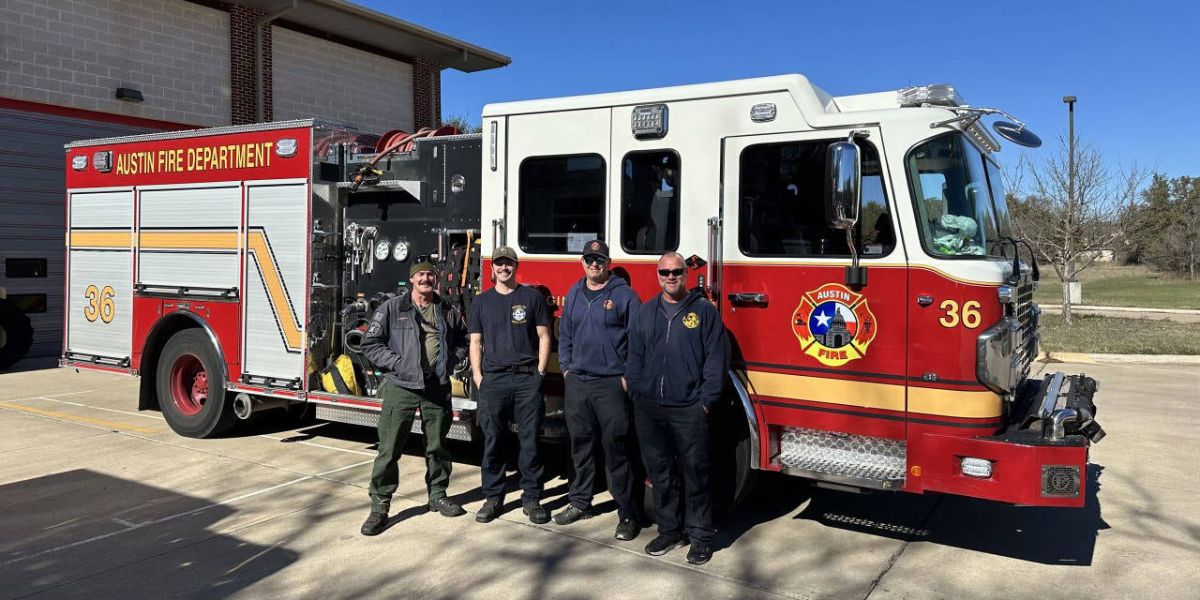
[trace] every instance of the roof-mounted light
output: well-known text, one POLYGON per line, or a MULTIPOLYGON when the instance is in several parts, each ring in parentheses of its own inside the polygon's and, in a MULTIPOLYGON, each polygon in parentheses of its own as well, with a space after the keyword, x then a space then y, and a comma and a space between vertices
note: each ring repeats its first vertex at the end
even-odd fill
POLYGON ((928 85, 903 88, 897 92, 899 104, 903 107, 920 107, 925 105, 955 107, 965 105, 965 101, 960 97, 954 87, 949 84, 932 84, 928 85))

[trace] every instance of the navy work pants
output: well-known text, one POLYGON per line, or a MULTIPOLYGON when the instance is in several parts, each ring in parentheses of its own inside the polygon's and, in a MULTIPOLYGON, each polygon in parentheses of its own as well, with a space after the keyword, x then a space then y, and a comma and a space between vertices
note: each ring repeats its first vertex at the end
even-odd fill
POLYGON ((544 400, 541 390, 542 378, 537 373, 485 372, 478 394, 478 406, 479 424, 485 436, 481 469, 482 486, 485 498, 503 498, 505 490, 505 447, 512 434, 508 424, 511 420, 516 425, 519 444, 518 464, 523 501, 538 501, 541 497, 543 468, 539 455, 538 442, 545 411, 544 400))
POLYGON ((686 406, 665 406, 653 401, 638 400, 635 405, 637 435, 648 476, 653 486, 653 496, 659 535, 675 535, 685 531, 692 541, 711 542, 714 533, 709 476, 710 465, 709 454, 710 444, 708 419, 703 407, 699 402, 686 406), (681 464, 686 508, 686 524, 681 522, 679 495, 681 487, 674 469, 677 460, 681 464))
POLYGON ((634 519, 641 512, 634 502, 634 470, 630 458, 632 442, 632 429, 627 398, 621 384, 621 377, 617 376, 583 380, 569 373, 565 378, 565 393, 564 406, 575 476, 570 485, 569 497, 571 504, 580 509, 591 508, 595 481, 595 453, 597 440, 603 446, 610 490, 617 504, 619 520, 634 519))

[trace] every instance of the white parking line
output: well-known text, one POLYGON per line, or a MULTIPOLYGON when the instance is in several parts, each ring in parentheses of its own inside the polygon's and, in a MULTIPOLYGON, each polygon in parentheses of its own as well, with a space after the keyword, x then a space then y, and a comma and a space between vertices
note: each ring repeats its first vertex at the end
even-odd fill
MULTIPOLYGON (((160 421, 165 421, 160 414, 149 414, 142 412, 108 408, 68 401, 46 396, 28 398, 25 400, 42 400, 79 407, 122 414, 160 421)), ((254 437, 258 437, 291 444, 299 444, 329 450, 365 456, 375 456, 375 452, 366 451, 337 447, 304 440, 289 442, 287 438, 274 436, 269 434, 261 434, 254 437)))
MULTIPOLYGON (((98 391, 100 390, 90 389, 88 390, 84 390, 72 392, 66 392, 56 395, 66 396, 84 394, 98 391)), ((14 402, 44 398, 44 396, 40 395, 38 396, 34 396, 12 399, 6 399, 0 398, 0 400, 4 400, 10 402, 14 402)))
POLYGON ((217 507, 231 505, 237 502, 313 479, 322 479, 331 474, 342 471, 363 466, 374 461, 364 461, 287 481, 282 483, 239 495, 228 499, 150 521, 136 524, 125 522, 127 528, 81 540, 3 562, 0 566, 6 566, 67 550, 155 525, 164 523, 203 512, 217 507))

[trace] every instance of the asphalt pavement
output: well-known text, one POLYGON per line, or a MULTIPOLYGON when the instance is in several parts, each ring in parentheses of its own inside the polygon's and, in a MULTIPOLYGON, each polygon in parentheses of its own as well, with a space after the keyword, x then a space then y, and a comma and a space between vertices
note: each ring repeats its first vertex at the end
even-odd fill
MULTIPOLYGON (((155 598, 185 596, 199 598, 777 598, 1194 598, 1200 584, 1200 484, 1193 475, 1200 448, 1200 365, 1059 364, 1048 368, 1089 374, 1101 381, 1098 415, 1109 436, 1092 450, 1087 507, 1080 509, 1038 509, 949 496, 884 493, 862 495, 824 490, 787 476, 761 477, 750 501, 721 521, 713 561, 701 568, 686 564, 684 548, 657 559, 641 552, 653 530, 628 543, 611 538, 616 518, 607 495, 596 498, 603 515, 568 526, 529 524, 520 513, 517 491, 508 495, 508 512, 492 524, 477 524, 471 515, 450 520, 424 510, 423 461, 414 443, 401 463, 401 487, 390 529, 374 539, 357 534, 370 505, 365 490, 373 453, 374 431, 359 427, 296 421, 267 413, 223 439, 191 440, 173 434, 157 413, 136 411, 136 379, 54 369, 0 375, 0 514, 0 598, 155 598)), ((456 443, 451 493, 471 511, 480 507, 478 447, 456 443)), ((566 505, 566 447, 548 446, 547 505, 556 510, 566 505)))

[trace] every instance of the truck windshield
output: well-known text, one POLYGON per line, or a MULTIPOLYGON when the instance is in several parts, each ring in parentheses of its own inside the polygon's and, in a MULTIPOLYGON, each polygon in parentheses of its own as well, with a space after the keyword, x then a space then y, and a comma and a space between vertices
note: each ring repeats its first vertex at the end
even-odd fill
POLYGON ((935 256, 1001 256, 1004 248, 1001 239, 1011 235, 1005 201, 999 179, 999 169, 989 162, 970 142, 960 135, 948 135, 931 140, 915 148, 908 156, 908 172, 918 212, 923 244, 927 252, 935 256), (998 215, 989 184, 989 174, 994 179, 1003 215, 998 215))

